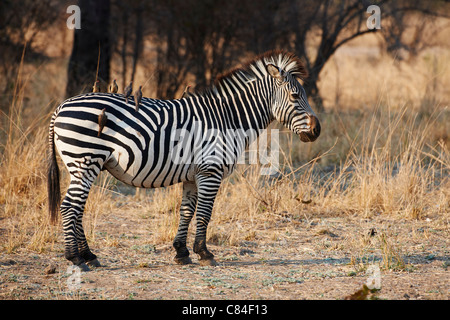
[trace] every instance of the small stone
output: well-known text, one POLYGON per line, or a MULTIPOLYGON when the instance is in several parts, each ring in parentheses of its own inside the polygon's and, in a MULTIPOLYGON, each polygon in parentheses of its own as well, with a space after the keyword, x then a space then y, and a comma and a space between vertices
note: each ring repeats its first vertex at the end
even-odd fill
POLYGON ((57 269, 56 265, 52 264, 48 266, 45 270, 45 274, 49 275, 50 274, 55 274, 56 272, 56 267, 57 269))

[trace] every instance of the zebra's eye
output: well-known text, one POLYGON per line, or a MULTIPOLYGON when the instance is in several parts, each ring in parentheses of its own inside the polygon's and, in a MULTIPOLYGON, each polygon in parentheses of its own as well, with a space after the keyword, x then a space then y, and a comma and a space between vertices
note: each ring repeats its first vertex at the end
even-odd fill
POLYGON ((292 96, 294 99, 299 99, 299 94, 295 93, 293 93, 292 96))

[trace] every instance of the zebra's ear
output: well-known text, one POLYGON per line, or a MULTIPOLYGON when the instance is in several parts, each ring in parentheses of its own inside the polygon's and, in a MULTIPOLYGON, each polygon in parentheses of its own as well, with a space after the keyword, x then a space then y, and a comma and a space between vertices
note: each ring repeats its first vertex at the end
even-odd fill
POLYGON ((267 64, 266 67, 268 73, 274 78, 281 80, 283 80, 285 76, 284 71, 279 68, 276 66, 272 64, 267 64))

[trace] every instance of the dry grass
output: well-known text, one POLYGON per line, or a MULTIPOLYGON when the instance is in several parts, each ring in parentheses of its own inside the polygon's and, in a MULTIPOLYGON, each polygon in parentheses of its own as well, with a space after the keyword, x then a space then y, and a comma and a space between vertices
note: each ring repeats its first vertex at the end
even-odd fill
MULTIPOLYGON (((309 221, 320 215, 347 215, 367 218, 384 215, 400 219, 424 219, 437 216, 443 221, 448 221, 450 198, 450 163, 448 126, 450 115, 447 105, 450 80, 447 73, 449 57, 448 50, 440 54, 431 51, 418 58, 421 66, 429 66, 417 80, 417 63, 395 62, 384 56, 378 59, 376 66, 366 60, 338 54, 339 64, 339 90, 330 84, 335 82, 330 65, 324 72, 321 85, 327 101, 338 102, 332 106, 328 104, 328 112, 320 115, 323 131, 318 141, 312 144, 302 144, 291 134, 283 131, 281 135, 283 172, 276 179, 259 175, 259 166, 242 166, 224 182, 218 194, 208 233, 208 241, 216 245, 234 246, 245 241, 262 241, 257 230, 271 230, 272 240, 281 239, 299 221, 309 221), (369 85, 358 73, 362 65, 374 72, 369 85), (288 221, 292 226, 278 230, 278 223, 288 221), (355 80, 363 82, 354 90, 355 80)), ((65 66, 59 63, 52 65, 43 65, 24 75, 22 66, 17 82, 15 98, 8 114, 2 114, 0 173, 0 218, 2 222, 0 237, 0 251, 7 253, 26 251, 39 252, 54 250, 61 232, 59 227, 50 226, 46 204, 45 158, 47 143, 47 129, 49 117, 54 105, 49 105, 43 109, 39 102, 57 99, 59 84, 65 80, 55 76, 65 66), (26 96, 30 91, 38 103, 33 105, 26 96), (42 92, 42 81, 48 84, 48 92, 42 92)), ((147 191, 145 197, 127 195, 122 185, 106 174, 102 174, 93 187, 86 207, 85 230, 90 242, 101 241, 105 246, 118 247, 119 241, 110 235, 100 236, 97 231, 103 215, 118 208, 123 211, 138 211, 141 218, 149 219, 150 230, 141 230, 151 235, 142 243, 155 244, 171 243, 178 227, 178 212, 181 199, 181 185, 147 191)), ((357 267, 369 250, 379 250, 383 258, 382 267, 388 269, 405 268, 400 249, 395 245, 395 236, 384 230, 371 239, 360 235, 348 239, 355 252, 353 262, 357 267)), ((61 164, 63 192, 67 183, 67 173, 61 164)), ((318 235, 329 234, 327 228, 318 231, 318 235)), ((192 222, 191 233, 195 233, 195 222, 192 222)))

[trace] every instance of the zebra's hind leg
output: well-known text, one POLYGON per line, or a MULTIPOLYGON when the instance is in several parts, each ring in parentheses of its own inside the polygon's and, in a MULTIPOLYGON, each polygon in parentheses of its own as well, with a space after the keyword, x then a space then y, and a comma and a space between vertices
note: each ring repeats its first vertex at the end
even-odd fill
POLYGON ((80 256, 84 259, 86 264, 91 267, 100 267, 101 265, 97 258, 97 256, 91 252, 87 242, 82 224, 82 219, 83 213, 81 213, 77 222, 77 235, 78 247, 80 256))
POLYGON ((173 247, 175 248, 177 253, 174 259, 176 263, 181 264, 188 264, 192 263, 192 262, 189 256, 189 251, 186 246, 186 242, 189 224, 194 214, 197 204, 197 188, 195 182, 183 182, 183 193, 180 211, 180 220, 178 230, 173 243, 173 247))
POLYGON ((90 251, 85 235, 82 223, 82 219, 85 206, 91 186, 94 181, 100 172, 101 166, 95 162, 90 162, 87 167, 85 162, 82 166, 79 162, 67 165, 70 171, 71 181, 65 197, 61 205, 62 222, 63 226, 65 247, 65 258, 81 268, 84 272, 89 270, 88 265, 96 267, 100 265, 95 254, 90 251))
POLYGON ((214 259, 214 255, 206 248, 206 232, 211 215, 215 199, 221 183, 222 177, 220 171, 213 174, 201 174, 197 175, 198 198, 196 218, 196 233, 193 250, 200 256, 199 264, 204 265, 214 266, 218 264, 214 259))

